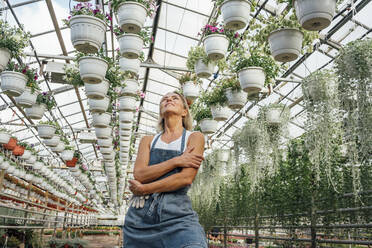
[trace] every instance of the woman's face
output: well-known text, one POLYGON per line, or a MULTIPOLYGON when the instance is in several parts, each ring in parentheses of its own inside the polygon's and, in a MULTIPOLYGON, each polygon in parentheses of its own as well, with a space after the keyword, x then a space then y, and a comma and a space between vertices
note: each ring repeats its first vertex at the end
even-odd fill
POLYGON ((168 113, 177 114, 181 116, 186 116, 187 112, 187 111, 184 107, 182 98, 177 94, 175 93, 168 93, 162 97, 160 104, 160 112, 162 116, 166 115, 168 113))

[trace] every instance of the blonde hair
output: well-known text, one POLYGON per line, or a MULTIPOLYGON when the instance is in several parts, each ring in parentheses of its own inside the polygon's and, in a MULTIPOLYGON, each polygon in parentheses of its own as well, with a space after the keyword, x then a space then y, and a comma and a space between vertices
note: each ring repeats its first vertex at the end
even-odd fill
MULTIPOLYGON (((183 127, 187 130, 192 130, 193 128, 193 124, 192 126, 193 121, 187 102, 184 96, 182 95, 178 92, 175 91, 170 93, 176 93, 181 99, 183 104, 184 109, 188 110, 187 111, 187 113, 185 117, 182 117, 182 121, 183 127)), ((159 132, 163 132, 165 127, 164 128, 165 123, 164 119, 161 115, 161 112, 159 108, 159 117, 157 131, 159 132)), ((159 107, 160 109, 160 104, 159 107)))

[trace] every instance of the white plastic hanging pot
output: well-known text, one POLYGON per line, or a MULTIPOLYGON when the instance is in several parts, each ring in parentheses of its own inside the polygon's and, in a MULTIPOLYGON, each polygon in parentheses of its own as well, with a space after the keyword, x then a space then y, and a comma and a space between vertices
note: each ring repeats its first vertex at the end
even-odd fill
POLYGON ((107 138, 111 137, 112 128, 107 127, 105 128, 97 128, 96 126, 95 131, 96 135, 98 139, 109 139, 107 138))
POLYGON ((140 66, 141 62, 138 58, 136 59, 129 59, 124 57, 120 57, 119 62, 120 67, 122 71, 129 71, 134 73, 137 74, 139 73, 140 66))
POLYGON ((132 96, 126 95, 128 96, 123 96, 119 97, 119 111, 134 111, 136 110, 137 102, 136 98, 133 96, 132 96))
POLYGON ((104 98, 100 100, 94 99, 88 99, 89 108, 92 113, 105 113, 108 108, 110 103, 110 99, 107 97, 104 98))
POLYGON ((124 32, 132 33, 136 33, 140 32, 146 20, 147 15, 147 11, 145 6, 141 4, 136 2, 129 1, 123 3, 118 6, 117 13, 118 23, 121 28, 124 32))
POLYGON ((217 125, 218 125, 217 121, 210 119, 204 119, 200 121, 200 127, 202 131, 202 133, 207 134, 212 134, 216 132, 217 130, 217 125))
POLYGON ((7 144, 9 141, 11 137, 11 135, 5 131, 0 131, 0 144, 7 144))
POLYGON ((120 140, 123 141, 130 141, 130 136, 120 136, 120 140))
POLYGON ((297 29, 289 28, 285 28, 274 31, 269 35, 268 39, 270 46, 271 53, 275 60, 282 62, 289 62, 297 59, 301 52, 302 48, 303 33, 297 29))
POLYGON ((130 123, 131 124, 133 120, 134 116, 134 113, 131 111, 120 111, 119 114, 119 118, 120 122, 126 123, 130 123))
POLYGON ((59 142, 57 146, 55 147, 51 147, 51 150, 54 152, 58 153, 63 152, 65 148, 65 144, 63 142, 59 142))
POLYGON ((221 10, 223 18, 223 20, 226 29, 237 30, 244 28, 248 22, 250 15, 250 10, 251 8, 249 2, 245 0, 228 0, 223 2, 221 6, 221 10))
POLYGON ((111 137, 109 137, 105 139, 98 139, 97 142, 98 146, 103 147, 109 147, 113 145, 113 138, 111 137))
POLYGON ((138 90, 139 88, 139 84, 137 80, 131 79, 129 79, 124 81, 125 87, 122 88, 121 93, 121 94, 126 95, 137 95, 138 90))
POLYGON ((129 147, 130 143, 130 141, 124 141, 120 143, 120 147, 129 147))
POLYGON ((0 74, 1 76, 1 88, 3 92, 7 95, 11 96, 16 97, 20 96, 25 90, 27 81, 27 77, 23 74, 18 72, 8 71, 4 71, 0 74))
POLYGON ((79 64, 80 75, 82 80, 86 83, 93 84, 99 84, 105 78, 106 72, 108 68, 108 64, 106 60, 103 59, 98 57, 89 56, 85 56, 81 58, 80 58, 78 62, 79 64))
POLYGON ((328 27, 331 23, 335 13, 337 0, 294 0, 294 5, 296 12, 297 17, 300 23, 304 29, 311 31, 318 31, 328 27))
POLYGON ((224 106, 214 105, 215 106, 211 106, 211 110, 212 114, 214 120, 219 121, 224 121, 228 119, 230 115, 230 112, 228 107, 224 106))
POLYGON ((24 91, 19 97, 15 97, 16 104, 22 107, 30 107, 36 103, 36 99, 37 99, 38 92, 36 91, 33 93, 31 93, 31 89, 28 87, 26 87, 24 91))
POLYGON ((0 72, 4 70, 6 67, 11 57, 11 55, 10 51, 6 48, 0 48, 0 72))
POLYGON ((74 150, 64 150, 61 154, 61 158, 65 161, 69 161, 73 159, 74 154, 74 150))
POLYGON ((281 116, 283 109, 278 107, 276 108, 268 108, 266 112, 266 122, 269 124, 273 125, 277 125, 281 123, 281 116))
POLYGON ((52 147, 56 147, 60 142, 60 137, 58 135, 54 135, 51 139, 47 139, 43 140, 44 144, 47 146, 52 147))
POLYGON ((264 70, 260 67, 246 67, 248 68, 244 68, 238 72, 239 81, 241 87, 245 92, 252 93, 260 92, 264 86, 265 80, 265 74, 264 70))
POLYGON ((132 128, 132 123, 130 122, 120 122, 119 125, 120 130, 131 130, 132 128))
POLYGON ((139 35, 135 34, 124 34, 120 36, 119 35, 118 39, 120 51, 121 55, 126 58, 131 59, 137 59, 139 56, 142 50, 143 46, 143 41, 141 37, 139 35))
POLYGON ((209 78, 213 73, 215 65, 211 62, 207 64, 203 63, 203 61, 204 60, 200 59, 195 63, 194 69, 197 76, 197 77, 204 78, 209 78))
POLYGON ((40 124, 36 126, 38 127, 37 128, 39 137, 45 139, 49 139, 53 137, 55 133, 56 129, 56 127, 51 125, 44 124, 40 124))
POLYGON ((43 116, 45 111, 46 111, 46 105, 44 104, 35 104, 30 108, 25 108, 25 110, 26 116, 30 118, 31 119, 39 120, 42 119, 43 116))
POLYGON ((231 90, 231 88, 227 88, 225 93, 228 100, 228 107, 232 109, 237 109, 241 108, 246 104, 247 100, 247 93, 241 90, 231 90))
POLYGON ((45 165, 41 162, 37 161, 33 164, 33 169, 38 170, 43 169, 41 168, 46 168, 42 166, 45 165))
POLYGON ((28 160, 31 156, 32 155, 31 151, 25 149, 23 155, 19 157, 24 160, 28 160))
POLYGON ((109 154, 102 154, 103 158, 108 161, 111 161, 115 159, 115 153, 113 152, 109 154))
POLYGON ((27 163, 32 165, 33 164, 36 162, 36 156, 35 155, 31 155, 29 159, 27 159, 26 163, 27 161, 27 163))
POLYGON ((186 98, 187 99, 193 101, 199 96, 199 86, 197 85, 192 81, 188 81, 183 84, 183 94, 186 98))
POLYGON ((229 42, 225 35, 217 34, 212 34, 205 37, 203 42, 205 51, 206 52, 209 59, 213 61, 222 59, 224 58, 228 48, 229 42))
POLYGON ((74 48, 80 52, 87 53, 96 53, 101 47, 104 40, 105 35, 106 31, 106 23, 102 20, 98 18, 92 16, 86 15, 76 15, 78 16, 73 16, 70 20, 71 36, 71 40, 74 48))
POLYGON ((131 136, 132 133, 131 130, 120 130, 120 136, 129 136, 127 137, 131 136))
POLYGON ((92 123, 93 127, 97 127, 102 128, 108 127, 111 121, 111 114, 107 113, 93 113, 92 116, 93 121, 92 123))
POLYGON ((112 147, 104 148, 105 147, 100 148, 101 155, 102 154, 111 154, 113 151, 113 147, 111 146, 112 147))
POLYGON ((99 99, 97 100, 103 99, 106 95, 108 91, 109 87, 109 82, 105 79, 104 79, 99 83, 97 84, 85 83, 85 90, 87 98, 92 99, 99 99))
POLYGON ((8 161, 4 161, 0 164, 1 168, 2 169, 8 171, 8 168, 11 166, 9 162, 8 161))
POLYGON ((230 150, 225 149, 221 149, 219 150, 218 151, 217 156, 217 160, 223 162, 228 162, 230 154, 230 150))

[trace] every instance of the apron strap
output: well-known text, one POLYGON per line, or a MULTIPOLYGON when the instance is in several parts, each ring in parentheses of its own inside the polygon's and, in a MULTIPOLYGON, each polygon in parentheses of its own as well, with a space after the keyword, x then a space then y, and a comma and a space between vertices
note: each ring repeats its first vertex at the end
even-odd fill
POLYGON ((158 136, 156 136, 154 141, 150 149, 150 151, 154 148, 158 140, 163 132, 160 133, 156 135, 158 136))
POLYGON ((184 127, 183 131, 181 145, 180 153, 182 154, 184 150, 185 144, 186 130, 184 127))

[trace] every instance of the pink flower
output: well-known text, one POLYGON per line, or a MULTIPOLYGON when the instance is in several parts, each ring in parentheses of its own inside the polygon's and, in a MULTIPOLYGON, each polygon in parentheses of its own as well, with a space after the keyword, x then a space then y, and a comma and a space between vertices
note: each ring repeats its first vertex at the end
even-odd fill
POLYGON ((239 33, 237 31, 234 35, 234 38, 238 38, 239 37, 239 33))
POLYGON ((141 99, 145 98, 145 92, 141 92, 140 94, 140 98, 143 98, 141 99))
POLYGON ((152 42, 154 42, 154 36, 152 36, 151 39, 152 42))
POLYGON ((70 20, 71 18, 71 16, 67 16, 69 17, 66 19, 70 20))
POLYGON ((139 107, 136 107, 136 112, 139 112, 139 107))

